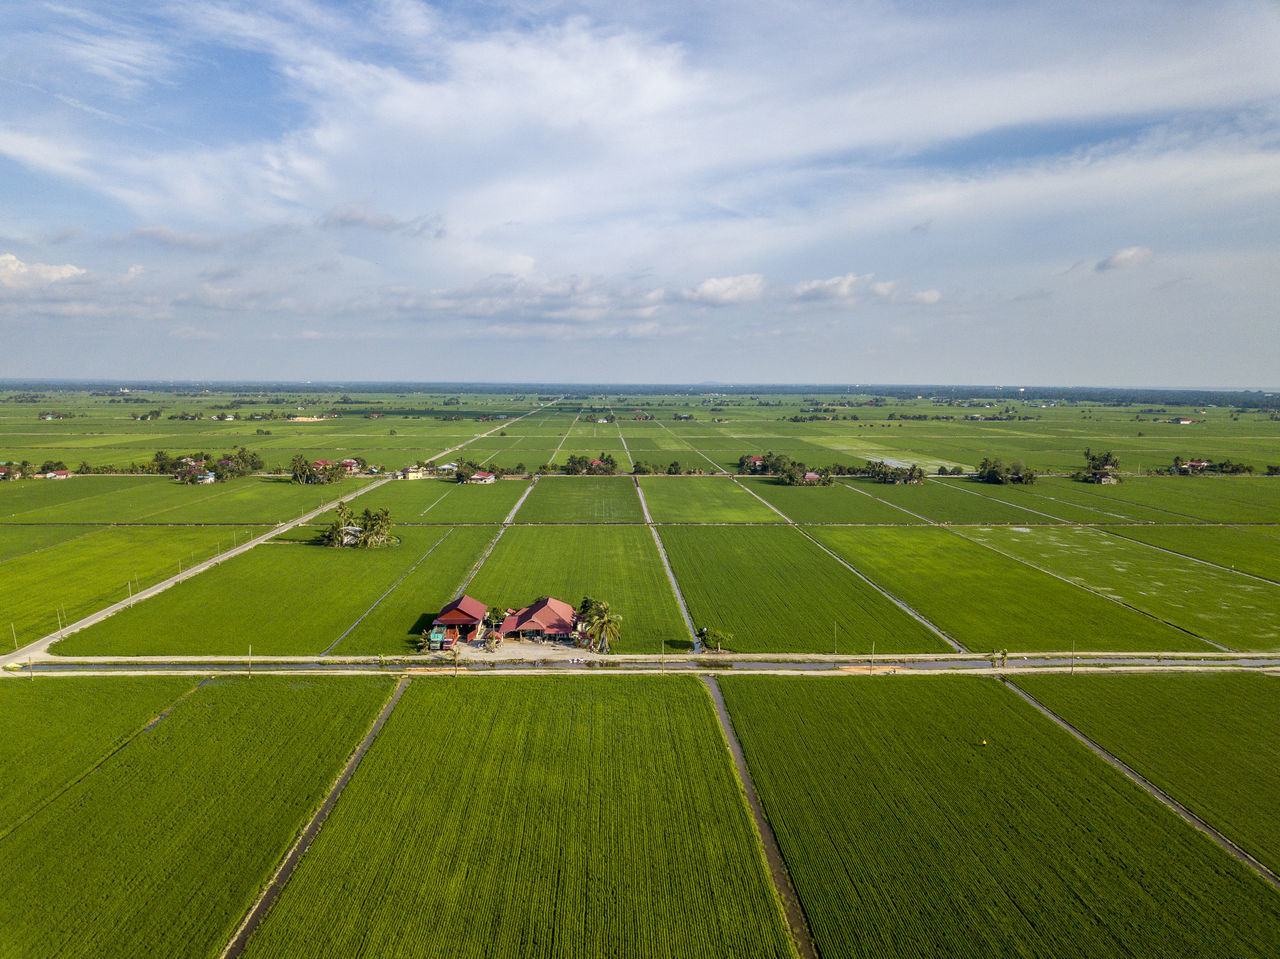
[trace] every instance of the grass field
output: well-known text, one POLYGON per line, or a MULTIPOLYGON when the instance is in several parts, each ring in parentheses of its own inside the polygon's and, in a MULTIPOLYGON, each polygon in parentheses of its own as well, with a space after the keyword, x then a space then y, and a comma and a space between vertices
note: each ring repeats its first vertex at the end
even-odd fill
POLYGON ((459 585, 478 560, 496 533, 496 527, 461 526, 447 530, 421 562, 391 593, 380 599, 375 607, 331 651, 334 656, 386 654, 392 655, 416 652, 421 633, 444 605, 456 596, 459 585))
POLYGON ((1178 526, 1104 527, 1108 532, 1202 560, 1253 574, 1280 583, 1280 527, 1252 526, 1239 527, 1203 525, 1193 526, 1178 526))
POLYGON ((48 549, 60 543, 97 532, 98 528, 79 526, 0 526, 0 562, 48 549))
POLYGON ((615 652, 658 653, 662 643, 671 651, 688 651, 693 643, 683 624, 678 604, 648 527, 579 526, 560 528, 510 526, 467 589, 468 594, 491 606, 520 608, 548 594, 577 606, 585 594, 610 603, 613 612, 623 615, 621 639, 614 645, 615 652))
POLYGON ((417 679, 405 694, 287 889, 249 944, 250 957, 388 956, 521 957, 674 957, 794 955, 755 833, 705 691, 693 678, 572 678, 417 679), (466 731, 467 747, 444 730, 466 731))
POLYGON ((1274 890, 994 681, 960 678, 808 679, 728 676, 721 682, 746 758, 822 956, 878 957, 1071 956, 1273 956, 1280 937, 1280 915, 1274 890))
MULTIPOLYGON (((184 568, 231 548, 235 538, 242 543, 262 529, 215 527, 103 527, 88 529, 80 527, 61 541, 34 552, 28 551, 0 563, 0 646, 11 643, 15 634, 20 645, 57 631, 61 609, 63 622, 71 622, 126 598, 131 593, 178 574, 180 562, 184 568)), ((51 530, 66 532, 67 527, 44 527, 32 534, 37 543, 51 530)))
POLYGON ((833 647, 832 625, 837 623, 840 652, 870 652, 873 640, 877 650, 885 653, 951 651, 940 639, 790 527, 667 527, 659 531, 696 628, 713 627, 734 636, 725 646, 736 652, 830 652, 833 647))
POLYGON ((528 487, 528 483, 516 480, 506 480, 489 485, 459 484, 453 480, 394 481, 352 502, 352 508, 358 512, 366 508, 387 508, 396 524, 441 524, 470 523, 482 524, 502 522, 528 487))
POLYGON ((877 498, 910 511, 934 522, 952 524, 1032 524, 1052 522, 1044 516, 949 482, 928 480, 922 485, 898 485, 875 483, 866 480, 846 479, 838 482, 844 482, 877 498))
POLYGON ((366 477, 349 477, 338 483, 320 486, 300 486, 285 478, 253 476, 206 486, 187 486, 169 478, 149 477, 80 476, 64 481, 35 481, 0 485, 0 522, 49 523, 270 524, 293 519, 327 502, 355 492, 372 482, 366 477), (16 487, 20 495, 10 504, 7 487, 16 487))
POLYGON ((1130 505, 1157 510, 1165 517, 1161 522, 1266 523, 1280 523, 1280 483, 1273 478, 1259 477, 1136 477, 1119 484, 1094 487, 1092 493, 1118 504, 1121 510, 1130 505))
POLYGON ((772 504, 793 521, 801 523, 910 524, 920 524, 922 520, 894 506, 860 492, 861 487, 855 488, 840 481, 828 487, 784 486, 772 478, 747 477, 740 480, 743 485, 772 504))
MULTIPOLYGON (((443 527, 398 527, 395 532, 402 540, 399 546, 375 550, 333 549, 283 538, 268 542, 57 643, 52 652, 64 655, 243 655, 251 644, 257 655, 319 654, 336 640, 449 530, 443 527)), ((296 536, 312 538, 315 528, 298 528, 296 536)))
POLYGON ((810 532, 870 578, 930 620, 967 648, 980 652, 1002 649, 1021 652, 1071 649, 1074 641, 1079 650, 1211 650, 1209 645, 1181 631, 994 552, 946 530, 930 527, 888 529, 859 527, 813 527, 810 532))
POLYGON ((514 519, 518 523, 642 523, 644 518, 636 488, 631 477, 545 477, 539 480, 514 519))
POLYGON ((72 679, 41 679, 37 681, 0 681, 0 725, 7 733, 0 741, 0 840, 80 776, 88 773, 114 749, 196 685, 194 679, 166 677, 89 677, 72 679))
POLYGON ((643 477, 640 482, 652 519, 658 523, 779 523, 785 520, 731 481, 721 478, 643 477))
POLYGON ((1275 871, 1280 871, 1280 680, 1256 674, 1091 675, 1019 677, 1016 683, 1088 736, 1188 807, 1275 871))
POLYGON ((19 894, 0 896, 0 953, 8 956, 100 959, 145 956, 218 957, 238 922, 321 799, 390 691, 390 679, 258 677, 210 682, 178 706, 169 715, 4 838, 0 866, 0 887, 19 894))
POLYGON ((1088 527, 1042 527, 1032 530, 994 527, 965 529, 963 535, 1122 601, 1200 636, 1234 649, 1280 650, 1280 586, 1203 565, 1088 527))

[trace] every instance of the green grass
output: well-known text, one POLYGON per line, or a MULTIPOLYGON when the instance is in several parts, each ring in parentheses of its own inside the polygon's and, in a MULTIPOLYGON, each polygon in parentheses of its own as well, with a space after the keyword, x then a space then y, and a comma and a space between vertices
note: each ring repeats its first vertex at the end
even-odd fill
POLYGON ((1280 937, 1280 915, 1274 890, 995 681, 952 677, 857 679, 729 677, 720 681, 751 771, 822 956, 876 957, 1071 956, 1273 956, 1280 937))
POLYGON ((1020 676, 1016 683, 1084 733, 1185 805, 1272 869, 1280 872, 1280 680, 1257 674, 1209 674, 1109 675, 1086 674, 1075 676, 1020 676))
POLYGON ((613 646, 615 652, 658 653, 663 643, 670 650, 686 651, 692 646, 673 591, 648 527, 575 526, 561 527, 509 527, 477 575, 467 587, 468 594, 491 606, 520 608, 548 594, 577 606, 585 594, 610 603, 613 612, 623 615, 621 639, 613 646))
POLYGON ((1044 516, 952 483, 930 480, 921 485, 898 485, 874 483, 866 480, 845 480, 836 481, 844 482, 871 495, 937 523, 958 524, 1032 524, 1054 522, 1044 516))
POLYGON ((96 532, 97 528, 77 526, 0 526, 0 563, 27 554, 48 549, 60 543, 96 532))
POLYGON ((772 504, 793 521, 803 523, 900 524, 919 524, 924 521, 890 504, 861 493, 862 486, 845 485, 849 481, 837 482, 830 486, 783 486, 775 478, 748 477, 741 480, 744 485, 772 504))
POLYGON ((779 523, 785 520, 732 481, 722 478, 672 477, 643 477, 640 482, 652 519, 658 523, 779 523))
POLYGON ((870 652, 873 640, 879 653, 950 651, 950 647, 791 527, 667 527, 659 531, 696 628, 713 627, 734 635, 727 647, 736 652, 828 653, 833 649, 832 625, 837 623, 840 652, 870 652))
POLYGON ((150 523, 167 524, 246 523, 271 524, 293 519, 327 502, 353 493, 372 482, 366 477, 349 477, 336 484, 305 486, 277 477, 247 477, 209 486, 185 485, 168 478, 145 477, 83 476, 64 481, 34 481, 2 485, 36 489, 12 505, 12 511, 6 509, 6 496, 0 494, 0 522, 43 523, 150 523), (40 495, 45 486, 83 494, 67 500, 62 493, 40 495))
POLYGON ((1196 635, 1236 649, 1280 650, 1280 586, 1204 565, 1088 527, 1043 527, 1032 530, 997 528, 966 528, 963 535, 1105 594, 1176 625, 1196 635))
POLYGON ((331 652, 334 656, 414 653, 423 629, 428 629, 431 620, 445 604, 456 596, 459 585, 478 560, 496 533, 496 527, 464 526, 445 531, 445 536, 432 546, 430 554, 389 595, 385 596, 331 652))
POLYGON ((1121 484, 1094 487, 1095 494, 1119 504, 1122 511, 1129 504, 1159 510, 1164 517, 1163 522, 1280 523, 1280 483, 1272 477, 1131 477, 1121 484))
POLYGON ((108 754, 196 685, 194 679, 166 677, 42 678, 35 680, 0 680, 0 727, 7 731, 0 744, 0 840, 80 776, 88 773, 108 754))
POLYGON ((971 650, 1047 651, 1072 649, 1073 639, 1079 650, 1193 650, 1208 651, 1211 647, 1181 631, 936 527, 917 528, 813 527, 810 532, 870 578, 971 650))
POLYGON ((1280 583, 1280 527, 1185 526, 1132 526, 1105 528, 1109 532, 1181 554, 1243 571, 1280 583))
POLYGON ((234 536, 242 543, 263 530, 240 528, 162 527, 103 527, 85 530, 35 552, 29 551, 0 563, 0 647, 11 646, 15 630, 19 644, 26 644, 59 629, 59 609, 65 609, 64 622, 72 622, 127 598, 129 594, 178 574, 180 562, 184 568, 231 548, 234 536))
MULTIPOLYGON (((393 521, 398 524, 447 524, 466 523, 485 524, 502 522, 528 487, 526 482, 515 480, 503 480, 490 485, 460 484, 452 480, 426 479, 409 481, 394 481, 360 498, 353 500, 350 505, 357 513, 366 508, 374 509, 385 507, 390 511, 393 521)), ((334 514, 326 514, 325 522, 330 521, 334 514)))
POLYGON ((636 488, 631 477, 546 477, 539 479, 514 520, 520 523, 643 523, 644 518, 636 488))
POLYGON ((249 957, 387 956, 600 957, 794 956, 751 820, 705 691, 690 677, 494 678, 416 680, 401 700, 319 837, 246 951, 249 957))
MULTIPOLYGON (((244 655, 250 644, 258 655, 317 655, 335 641, 447 532, 445 527, 396 527, 401 545, 383 549, 334 549, 306 543, 275 539, 69 637, 53 646, 53 652, 64 655, 244 655)), ((310 539, 316 535, 316 528, 300 528, 292 533, 310 539)))
POLYGON ((0 898, 0 952, 11 957, 71 957, 218 956, 245 912, 312 813, 389 693, 389 678, 334 679, 259 677, 214 682, 197 691, 162 720, 2 840, 0 887, 13 893, 0 898))

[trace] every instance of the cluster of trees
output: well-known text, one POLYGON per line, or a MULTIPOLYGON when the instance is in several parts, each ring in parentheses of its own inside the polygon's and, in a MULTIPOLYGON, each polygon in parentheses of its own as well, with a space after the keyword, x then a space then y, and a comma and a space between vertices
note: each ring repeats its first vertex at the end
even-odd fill
MULTIPOLYGON (((1086 462, 1085 469, 1071 474, 1071 479, 1076 481, 1089 482, 1097 481, 1100 475, 1111 476, 1119 467, 1118 457, 1110 450, 1095 453, 1091 448, 1087 448, 1082 452, 1086 462)), ((1121 478, 1112 476, 1117 482, 1121 478)))
POLYGON ((872 478, 875 482, 896 485, 916 485, 924 483, 926 474, 922 467, 916 464, 909 466, 896 466, 880 461, 869 461, 862 473, 872 478))
MULTIPOLYGON (((1173 474, 1185 474, 1190 473, 1228 475, 1250 474, 1254 473, 1254 466, 1235 462, 1229 458, 1217 462, 1205 460, 1195 461, 1200 464, 1192 468, 1181 456, 1175 456, 1172 466, 1166 471, 1173 474)), ((1268 467, 1268 475, 1277 475, 1270 471, 1274 468, 1268 467)), ((1276 468, 1279 473, 1280 468, 1276 468)))
POLYGON ((393 541, 391 533, 393 525, 389 510, 384 507, 373 510, 366 508, 357 519, 345 501, 337 504, 335 521, 322 533, 322 540, 326 545, 334 547, 376 548, 391 545, 393 541))
POLYGON ((651 475, 655 474, 678 475, 682 475, 685 471, 679 462, 674 460, 665 467, 637 460, 634 465, 632 473, 636 475, 651 475))
POLYGON ((612 454, 602 452, 597 460, 582 454, 569 455, 564 471, 571 475, 611 475, 617 472, 618 464, 612 454))
POLYGON ((702 627, 696 632, 703 645, 705 651, 710 651, 713 647, 715 652, 722 652, 728 649, 734 638, 733 634, 714 627, 702 627))
POLYGON ((347 475, 347 470, 339 464, 333 464, 323 467, 315 467, 303 454, 296 454, 291 461, 290 470, 292 481, 297 484, 306 485, 320 485, 337 482, 347 475))
POLYGON ((581 627, 582 645, 594 652, 608 653, 612 644, 619 639, 623 616, 611 611, 609 603, 589 596, 584 596, 577 611, 581 627))
POLYGON ((939 466, 937 473, 937 475, 942 476, 952 475, 953 476, 960 476, 964 475, 964 469, 959 466, 954 466, 949 469, 945 466, 939 466))
POLYGON ((29 461, 25 459, 19 463, 12 463, 6 464, 9 468, 7 472, 0 475, 0 480, 13 480, 18 475, 29 477, 34 474, 38 475, 58 471, 64 471, 69 469, 63 461, 48 459, 41 464, 38 469, 29 461))
POLYGON ((977 470, 975 477, 979 482, 1002 485, 1011 484, 1033 484, 1037 478, 1037 472, 1026 467, 1020 460, 1007 465, 998 457, 994 459, 984 457, 977 470))
POLYGON ((517 475, 525 473, 526 469, 524 462, 518 463, 512 468, 499 466, 484 466, 472 460, 467 460, 459 463, 454 476, 459 483, 469 482, 477 472, 488 472, 499 478, 509 475, 517 475))

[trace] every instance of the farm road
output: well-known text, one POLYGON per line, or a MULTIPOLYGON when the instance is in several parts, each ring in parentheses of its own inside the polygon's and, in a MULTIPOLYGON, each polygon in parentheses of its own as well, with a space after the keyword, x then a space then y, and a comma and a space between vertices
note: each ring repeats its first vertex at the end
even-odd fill
POLYGON ((671 566, 663 543, 653 521, 638 477, 633 477, 645 520, 650 531, 682 614, 686 627, 689 631, 693 641, 693 653, 698 654, 703 651, 701 641, 694 626, 684 597, 671 566))
POLYGON ((168 579, 135 593, 131 597, 107 607, 15 651, 0 655, 0 670, 11 664, 20 663, 31 657, 46 655, 52 644, 66 635, 84 629, 108 618, 140 601, 158 594, 229 559, 233 558, 291 529, 304 524, 336 507, 338 502, 355 498, 383 485, 392 479, 388 476, 361 489, 347 494, 295 519, 277 526, 265 533, 238 546, 202 562, 196 564, 168 579))

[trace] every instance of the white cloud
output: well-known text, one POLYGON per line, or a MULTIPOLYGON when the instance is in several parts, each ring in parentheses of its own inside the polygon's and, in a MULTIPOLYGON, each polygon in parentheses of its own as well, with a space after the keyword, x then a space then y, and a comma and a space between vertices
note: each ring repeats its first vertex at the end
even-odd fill
POLYGON ((86 274, 85 270, 70 264, 56 265, 37 263, 25 263, 12 253, 0 254, 0 285, 9 288, 27 288, 44 285, 86 274))
POLYGON ((757 301, 763 297, 765 289, 764 278, 762 274, 743 274, 741 275, 706 279, 695 287, 684 291, 684 298, 693 302, 719 306, 733 305, 757 301))
POLYGON ((928 305, 933 305, 938 303, 941 299, 941 293, 935 289, 930 289, 911 293, 907 298, 911 302, 928 305))
POLYGON ((1099 261, 1095 267, 1096 271, 1101 272, 1134 266, 1147 262, 1153 256, 1151 248, 1139 246, 1135 246, 1122 249, 1099 261))
POLYGON ((801 282, 793 287, 793 295, 798 300, 852 300, 857 290, 871 280, 871 274, 861 275, 849 273, 827 279, 801 282))

